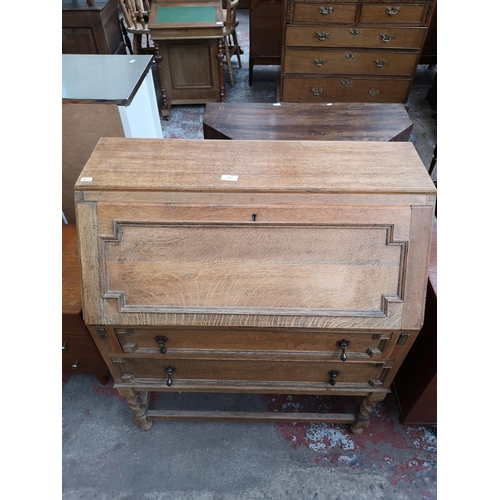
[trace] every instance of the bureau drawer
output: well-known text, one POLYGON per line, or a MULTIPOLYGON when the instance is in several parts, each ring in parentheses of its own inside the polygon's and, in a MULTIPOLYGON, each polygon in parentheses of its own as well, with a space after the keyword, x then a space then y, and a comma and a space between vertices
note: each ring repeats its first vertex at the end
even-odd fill
POLYGON ((350 23, 354 22, 357 6, 357 2, 345 3, 327 2, 315 3, 294 2, 292 16, 292 23, 297 22, 307 22, 350 23))
POLYGON ((388 24, 399 23, 417 23, 422 24, 425 20, 425 16, 427 4, 407 4, 363 3, 361 9, 359 23, 384 23, 388 24))
POLYGON ((301 360, 273 360, 244 357, 225 358, 219 357, 150 357, 113 357, 112 361, 121 382, 126 383, 141 383, 136 379, 154 379, 167 386, 170 380, 172 389, 176 388, 176 381, 184 383, 188 381, 230 381, 283 382, 287 381, 301 383, 324 383, 326 388, 331 387, 332 376, 331 372, 337 372, 333 375, 335 386, 340 387, 343 383, 354 384, 370 384, 374 386, 381 386, 383 378, 388 374, 389 367, 383 363, 346 363, 331 361, 301 360))
POLYGON ((277 352, 300 355, 305 354, 326 357, 339 357, 344 353, 346 360, 359 359, 381 359, 388 348, 396 341, 394 332, 373 333, 324 331, 326 330, 308 331, 243 329, 205 328, 139 328, 114 328, 115 332, 125 353, 146 354, 158 354, 162 353, 166 356, 190 352, 250 352, 258 350, 261 355, 275 356, 277 352))
POLYGON ((331 49, 285 49, 284 60, 284 73, 303 73, 330 74, 334 73, 349 74, 394 75, 411 76, 418 59, 418 53, 393 52, 389 51, 375 51, 371 52, 359 50, 331 49))
POLYGON ((282 100, 286 102, 316 102, 320 103, 337 102, 376 102, 380 103, 399 102, 405 102, 410 86, 410 79, 381 79, 344 76, 330 77, 305 78, 287 77, 283 78, 282 100))
POLYGON ((349 47, 378 48, 396 48, 419 49, 425 36, 426 28, 422 27, 409 28, 387 27, 339 27, 305 26, 290 26, 286 28, 285 46, 349 47))

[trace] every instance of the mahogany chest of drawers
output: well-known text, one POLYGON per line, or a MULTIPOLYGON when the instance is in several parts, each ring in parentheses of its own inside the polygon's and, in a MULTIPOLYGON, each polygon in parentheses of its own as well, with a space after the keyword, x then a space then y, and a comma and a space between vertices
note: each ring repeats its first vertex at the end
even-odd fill
POLYGON ((411 143, 300 141, 219 141, 101 138, 75 185, 75 195, 82 282, 84 319, 111 372, 120 395, 127 398, 138 425, 146 431, 155 419, 191 418, 280 419, 349 423, 356 434, 368 425, 368 413, 389 392, 391 383, 422 325, 435 194, 435 188, 411 143), (314 394, 360 397, 354 413, 319 414, 235 413, 149 410, 149 391, 314 394))
POLYGON ((285 27, 284 31, 280 97, 283 102, 398 102, 403 103, 407 100, 435 5, 435 1, 415 0, 398 0, 394 3, 378 0, 284 0, 285 27))

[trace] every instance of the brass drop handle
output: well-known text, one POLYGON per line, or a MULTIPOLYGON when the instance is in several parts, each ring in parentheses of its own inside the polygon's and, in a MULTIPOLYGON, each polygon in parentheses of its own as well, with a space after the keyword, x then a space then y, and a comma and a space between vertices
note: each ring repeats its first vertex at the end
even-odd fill
POLYGON ((175 371, 175 368, 169 366, 167 367, 166 368, 167 376, 168 376, 166 385, 169 387, 172 385, 172 376, 175 371))
POLYGON ((380 39, 384 42, 389 42, 397 35, 393 34, 380 34, 380 39))
POLYGON ((393 16, 399 13, 400 12, 400 8, 398 7, 387 7, 385 11, 389 16, 393 16))
POLYGON ((319 12, 323 15, 327 15, 332 13, 333 11, 333 7, 329 6, 323 6, 318 8, 319 12))
POLYGON ((78 363, 79 359, 77 359, 72 366, 73 369, 77 369, 78 367, 78 363))
POLYGON ((159 344, 160 348, 160 352, 164 355, 167 351, 166 347, 164 345, 165 342, 167 342, 167 338, 163 336, 158 336, 153 340, 159 344))
POLYGON ((315 36, 321 41, 323 41, 330 37, 330 33, 328 32, 321 31, 316 33, 315 32, 315 36))
POLYGON ((67 341, 63 342, 62 346, 62 350, 66 350, 67 348, 67 342, 65 342, 67 341))
POLYGON ((329 382, 331 386, 335 386, 336 384, 336 380, 338 376, 340 373, 341 372, 337 371, 331 370, 333 371, 329 371, 328 374, 330 376, 330 380, 329 382))
POLYGON ((347 359, 347 356, 345 352, 345 351, 349 344, 349 341, 345 339, 343 339, 339 341, 338 340, 337 345, 341 348, 342 352, 340 358, 344 363, 347 359))

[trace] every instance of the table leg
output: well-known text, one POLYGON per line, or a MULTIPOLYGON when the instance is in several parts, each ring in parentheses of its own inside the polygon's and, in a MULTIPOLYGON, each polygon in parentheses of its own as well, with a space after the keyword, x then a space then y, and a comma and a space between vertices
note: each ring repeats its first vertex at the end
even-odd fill
POLYGON ((147 409, 149 401, 149 392, 145 391, 140 394, 132 389, 126 388, 119 388, 118 391, 121 396, 126 397, 128 403, 134 415, 134 423, 138 425, 142 430, 146 431, 151 429, 153 422, 147 418, 147 409))
POLYGON ((161 103, 161 113, 163 117, 164 115, 168 121, 170 113, 171 106, 170 102, 166 95, 162 64, 163 58, 160 53, 158 43, 154 41, 154 46, 155 48, 154 53, 154 57, 157 67, 158 78, 160 83, 161 103))
POLYGON ((224 73, 224 54, 223 39, 221 38, 217 40, 217 55, 219 79, 219 102, 225 102, 225 96, 224 73))

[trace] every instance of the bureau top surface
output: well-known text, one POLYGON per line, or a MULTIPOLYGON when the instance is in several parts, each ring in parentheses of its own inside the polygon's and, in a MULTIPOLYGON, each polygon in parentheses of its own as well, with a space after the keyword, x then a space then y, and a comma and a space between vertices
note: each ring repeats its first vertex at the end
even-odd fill
POLYGON ((434 194, 436 190, 413 145, 407 142, 305 141, 238 141, 208 140, 101 138, 75 184, 75 190, 110 191, 120 190, 135 191, 271 192, 312 193, 419 193, 434 194))

